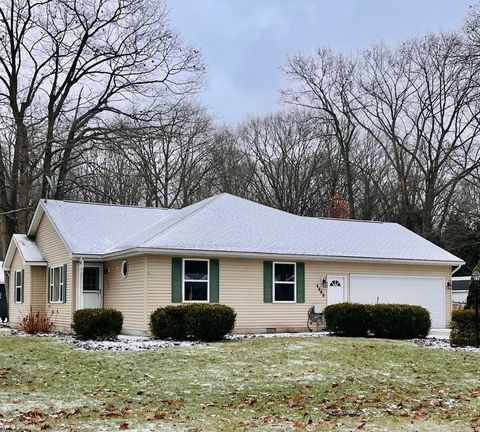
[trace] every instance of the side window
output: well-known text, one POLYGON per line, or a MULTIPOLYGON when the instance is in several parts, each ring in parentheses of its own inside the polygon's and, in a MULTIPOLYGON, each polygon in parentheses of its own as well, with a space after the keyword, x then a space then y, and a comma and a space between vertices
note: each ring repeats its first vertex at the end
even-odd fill
POLYGON ((64 291, 64 280, 63 266, 59 266, 57 267, 51 267, 49 271, 50 272, 49 277, 49 303, 62 303, 65 294, 64 291))
POLYGON ((24 283, 23 279, 24 279, 22 271, 16 271, 15 274, 15 286, 14 299, 15 303, 23 303, 23 297, 24 283))

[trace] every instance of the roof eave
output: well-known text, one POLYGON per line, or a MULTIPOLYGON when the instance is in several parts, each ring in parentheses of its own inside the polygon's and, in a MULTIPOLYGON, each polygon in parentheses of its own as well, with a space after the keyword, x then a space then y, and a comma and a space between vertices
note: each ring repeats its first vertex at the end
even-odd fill
POLYGON ((122 258, 135 255, 146 254, 177 256, 181 255, 240 258, 268 258, 273 260, 278 259, 317 261, 332 262, 330 261, 343 262, 358 262, 379 263, 402 264, 428 265, 451 266, 461 266, 466 263, 463 261, 447 261, 431 260, 409 259, 366 257, 353 257, 326 255, 285 254, 283 253, 261 253, 245 252, 217 251, 186 249, 169 249, 147 248, 131 248, 125 250, 100 254, 92 254, 72 253, 72 259, 77 260, 81 259, 106 261, 106 260, 122 258))

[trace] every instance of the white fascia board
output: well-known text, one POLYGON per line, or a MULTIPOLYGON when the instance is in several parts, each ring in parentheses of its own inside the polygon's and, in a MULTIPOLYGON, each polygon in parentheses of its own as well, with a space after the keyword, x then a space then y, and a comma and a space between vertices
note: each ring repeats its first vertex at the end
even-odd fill
POLYGON ((401 259, 357 257, 333 256, 302 255, 257 253, 243 252, 219 251, 192 250, 184 249, 160 249, 138 248, 104 254, 73 254, 71 259, 76 260, 84 259, 93 261, 97 260, 102 261, 123 258, 130 256, 145 254, 150 254, 174 256, 211 257, 252 258, 257 258, 275 260, 285 260, 294 261, 298 260, 332 262, 354 262, 377 263, 402 264, 427 265, 450 266, 457 266, 465 264, 464 262, 401 259))
POLYGON ((43 200, 39 200, 31 222, 27 232, 28 237, 33 237, 35 236, 40 222, 42 217, 45 212, 43 205, 43 200))

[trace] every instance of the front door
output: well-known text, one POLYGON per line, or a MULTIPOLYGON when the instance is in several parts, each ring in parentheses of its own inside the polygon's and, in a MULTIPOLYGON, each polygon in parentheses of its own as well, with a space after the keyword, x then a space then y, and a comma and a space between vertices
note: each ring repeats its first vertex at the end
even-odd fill
POLYGON ((99 308, 103 307, 103 265, 97 265, 85 264, 83 267, 83 271, 81 297, 81 301, 80 308, 99 308))
POLYGON ((334 304, 341 303, 346 301, 345 280, 345 276, 327 276, 327 304, 329 305, 334 304))

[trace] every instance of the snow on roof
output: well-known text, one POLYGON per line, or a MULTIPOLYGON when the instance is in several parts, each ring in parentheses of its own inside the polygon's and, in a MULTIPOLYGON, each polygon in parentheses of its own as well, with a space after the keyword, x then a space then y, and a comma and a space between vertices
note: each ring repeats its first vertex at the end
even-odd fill
POLYGON ((48 200, 42 204, 73 254, 95 254, 104 255, 131 249, 203 251, 203 252, 313 256, 338 258, 443 262, 451 264, 463 264, 462 260, 396 223, 389 223, 303 217, 288 213, 228 194, 221 194, 179 210, 114 206, 48 200))
POLYGON ((4 274, 3 265, 3 261, 0 261, 0 285, 3 285, 5 283, 4 274))
POLYGON ((13 239, 25 263, 44 263, 46 262, 43 254, 36 243, 34 239, 24 234, 14 234, 13 239))
POLYGON ((69 249, 74 254, 103 254, 108 250, 162 219, 170 212, 175 212, 175 210, 168 210, 161 208, 154 208, 86 203, 50 200, 42 201, 42 205, 69 249))

